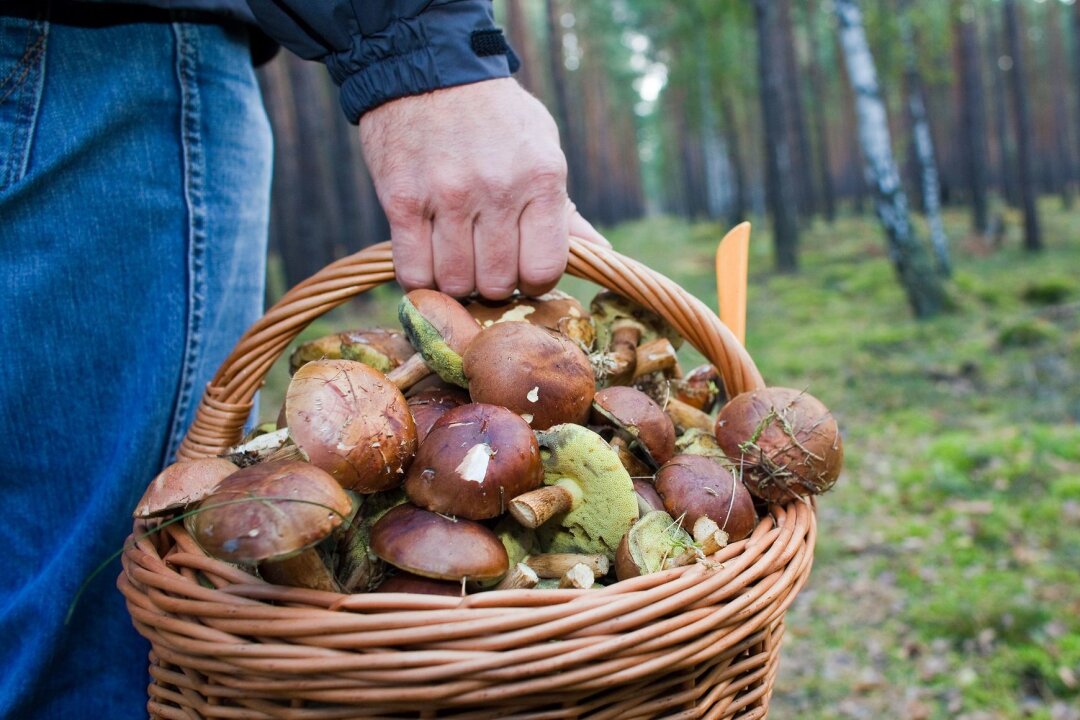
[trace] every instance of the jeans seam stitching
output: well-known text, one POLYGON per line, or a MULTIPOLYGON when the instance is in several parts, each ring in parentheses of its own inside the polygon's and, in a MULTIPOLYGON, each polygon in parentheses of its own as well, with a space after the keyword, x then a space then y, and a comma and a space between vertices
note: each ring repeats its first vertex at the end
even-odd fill
POLYGON ((184 421, 192 400, 195 369, 201 349, 202 322, 205 311, 205 267, 206 221, 203 184, 205 159, 200 126, 201 116, 201 104, 196 74, 199 52, 197 35, 189 25, 175 22, 173 26, 177 41, 177 75, 181 98, 180 131, 183 171, 183 191, 188 214, 187 247, 188 267, 187 307, 184 351, 177 396, 165 461, 171 461, 186 430, 184 421))
MULTIPOLYGON (((46 59, 45 52, 49 27, 48 22, 35 21, 32 32, 38 32, 38 38, 26 48, 17 69, 21 71, 16 81, 12 83, 11 90, 0 98, 0 103, 4 102, 13 94, 20 91, 16 97, 15 130, 12 134, 5 161, 0 155, 0 191, 6 190, 24 176, 29 162, 31 139, 36 131, 37 117, 43 89, 44 67, 46 59), (30 92, 25 91, 26 79, 31 76, 36 76, 32 83, 34 87, 30 92)), ((17 70, 13 70, 1 83, 13 77, 17 70)))

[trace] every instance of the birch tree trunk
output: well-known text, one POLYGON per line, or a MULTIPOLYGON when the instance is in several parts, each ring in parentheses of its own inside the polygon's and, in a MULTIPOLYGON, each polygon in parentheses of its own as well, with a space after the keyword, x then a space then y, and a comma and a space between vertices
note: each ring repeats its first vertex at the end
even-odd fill
POLYGON ((860 141, 866 163, 866 178, 874 193, 876 210, 887 237, 889 254, 916 318, 927 318, 939 312, 944 304, 944 292, 940 279, 934 271, 928 254, 916 237, 909 218, 907 202, 893 156, 885 108, 878 83, 876 69, 868 47, 860 9, 854 0, 835 0, 834 5, 839 21, 840 39, 850 80, 855 94, 860 141))
POLYGON ((782 272, 794 272, 797 268, 798 229, 796 220, 791 153, 788 139, 783 94, 782 56, 777 52, 775 39, 776 7, 774 0, 754 0, 754 5, 758 42, 759 82, 764 133, 767 203, 772 213, 776 269, 782 272))
POLYGON ((1004 20, 1009 51, 1013 61, 1011 87, 1014 106, 1019 183, 1024 215, 1024 248, 1032 252, 1043 249, 1036 204, 1031 126, 1018 11, 1014 0, 1003 0, 1004 20))
POLYGON ((938 273, 946 277, 950 276, 952 271, 948 245, 940 210, 940 189, 935 152, 923 96, 923 83, 918 67, 915 40, 906 1, 900 5, 900 36, 904 54, 905 77, 908 95, 907 102, 912 134, 912 143, 916 160, 923 205, 930 230, 930 239, 938 273))

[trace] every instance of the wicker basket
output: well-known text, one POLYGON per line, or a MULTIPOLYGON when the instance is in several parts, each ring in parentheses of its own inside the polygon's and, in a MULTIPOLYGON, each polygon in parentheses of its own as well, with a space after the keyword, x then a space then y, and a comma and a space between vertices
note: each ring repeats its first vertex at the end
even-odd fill
MULTIPOLYGON (((726 547, 708 565, 698 564, 620 582, 600 590, 504 591, 454 598, 401 594, 343 595, 271 585, 235 567, 207 557, 177 523, 149 535, 152 524, 137 523, 118 582, 138 631, 152 642, 148 709, 154 718, 206 718, 329 720, 352 718, 704 718, 765 718, 777 668, 784 613, 810 573, 815 533, 813 505, 797 502, 773 507, 749 538, 726 547)), ((211 382, 180 452, 186 458, 214 455, 238 442, 253 396, 272 364, 311 319, 394 276, 389 245, 384 243, 336 262, 293 289, 248 332, 211 382)), ((568 272, 623 294, 663 315, 722 372, 729 395, 762 385, 761 377, 745 350, 707 307, 666 278, 614 252, 572 239, 568 272)))

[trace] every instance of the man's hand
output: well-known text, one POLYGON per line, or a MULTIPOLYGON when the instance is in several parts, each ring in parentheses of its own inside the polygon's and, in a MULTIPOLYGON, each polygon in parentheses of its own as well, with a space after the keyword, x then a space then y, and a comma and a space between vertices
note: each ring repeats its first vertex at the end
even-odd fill
POLYGON ((543 106, 512 79, 495 79, 395 100, 366 113, 359 122, 362 144, 380 201, 389 219, 397 279, 405 290, 433 286, 453 296, 464 296, 476 291, 488 299, 504 299, 516 288, 529 295, 542 294, 555 285, 567 265, 569 232, 604 245, 608 243, 577 213, 566 194, 566 161, 560 147, 556 123, 543 106))

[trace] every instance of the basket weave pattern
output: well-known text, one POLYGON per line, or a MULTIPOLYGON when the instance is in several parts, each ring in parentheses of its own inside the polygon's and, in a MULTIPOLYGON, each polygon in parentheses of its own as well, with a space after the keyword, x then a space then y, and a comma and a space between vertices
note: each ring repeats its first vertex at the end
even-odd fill
MULTIPOLYGON (((748 539, 729 545, 707 562, 624 581, 600 590, 499 591, 455 598, 400 594, 345 595, 271 585, 231 565, 207 557, 178 524, 150 533, 156 523, 137 522, 118 582, 138 631, 151 641, 149 707, 152 717, 185 720, 204 718, 331 720, 354 718, 611 718, 702 718, 740 720, 765 717, 777 669, 784 613, 810 574, 816 521, 810 503, 773 506, 748 539)), ((239 440, 255 393, 272 364, 310 321, 352 297, 394 278, 389 244, 383 243, 334 263, 291 290, 248 331, 210 383, 179 454, 184 459, 218 454, 239 440)), ((616 253, 572 238, 569 272, 615 291, 661 314, 721 371, 729 396, 764 384, 745 349, 705 305, 664 277, 616 253)))

